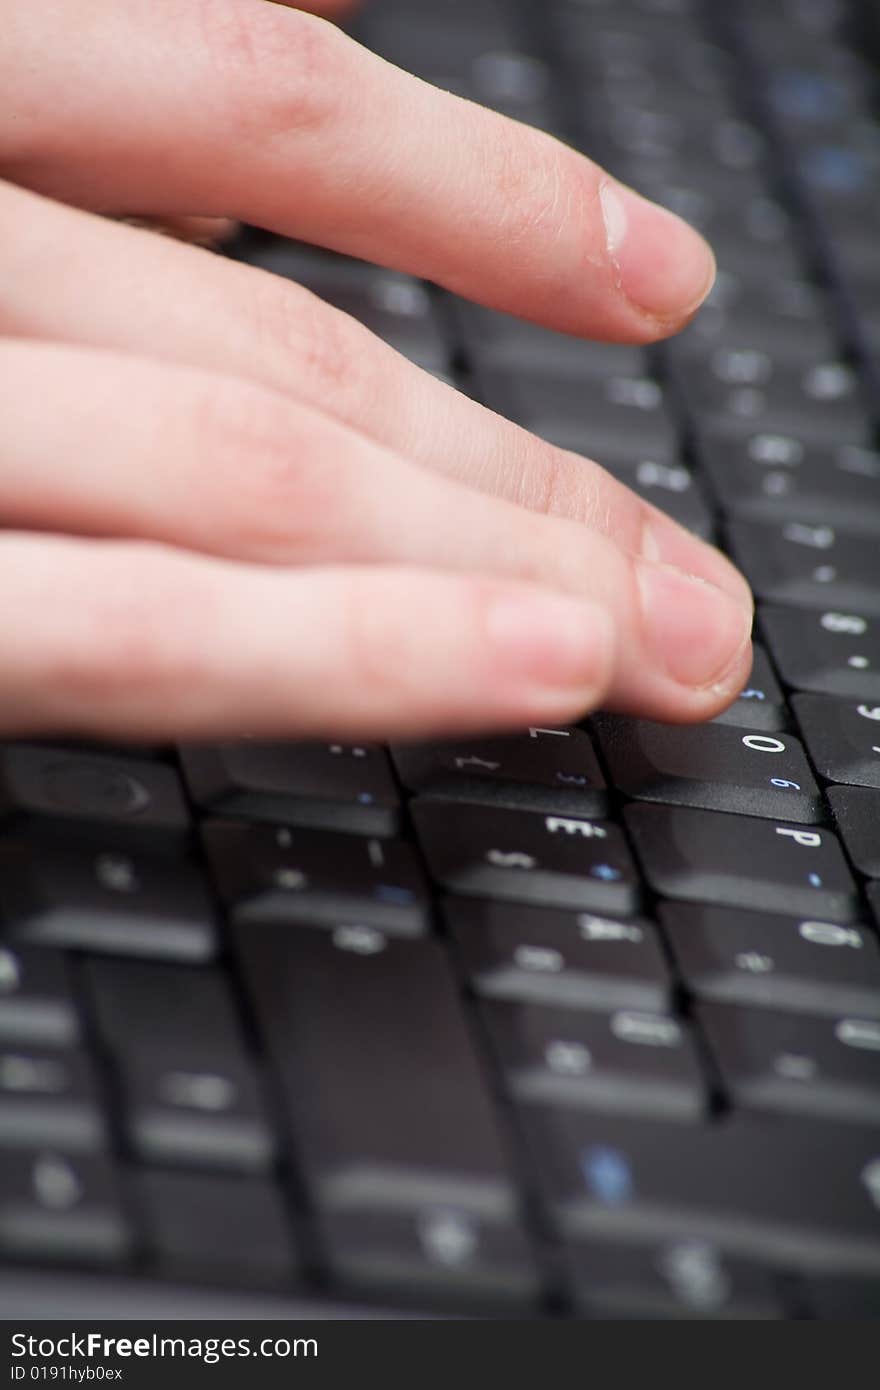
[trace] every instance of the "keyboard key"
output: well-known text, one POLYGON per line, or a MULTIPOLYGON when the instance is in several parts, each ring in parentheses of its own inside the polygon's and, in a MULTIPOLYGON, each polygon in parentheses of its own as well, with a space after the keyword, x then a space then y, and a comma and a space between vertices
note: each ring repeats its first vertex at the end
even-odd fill
POLYGON ((880 1275, 880 1140, 876 1127, 819 1124, 801 1119, 769 1117, 759 1124, 752 1117, 734 1118, 705 1127, 601 1115, 584 1110, 536 1105, 519 1107, 530 1140, 535 1171, 555 1222, 567 1239, 588 1249, 594 1239, 622 1241, 696 1239, 724 1254, 789 1268, 880 1275))
POLYGON ((880 1319, 880 1278, 853 1279, 816 1276, 806 1279, 805 1296, 809 1310, 813 1316, 822 1320, 871 1321, 880 1319))
POLYGON ((829 787, 828 794, 836 827, 848 854, 860 872, 871 878, 880 878, 880 791, 858 787, 838 787, 829 787))
POLYGON ((604 715, 593 721, 613 782, 623 793, 637 799, 759 816, 813 822, 824 818, 821 796, 799 741, 793 735, 746 731, 731 725, 710 723, 689 727, 604 715))
POLYGON ((9 744, 0 747, 0 815, 11 821, 16 829, 26 828, 40 834, 63 837, 65 844, 103 839, 110 845, 132 844, 144 849, 180 849, 188 833, 189 819, 175 770, 154 761, 79 753, 39 745, 9 744))
POLYGON ((528 905, 461 898, 446 900, 444 916, 473 991, 483 998, 539 1003, 558 1007, 609 1010, 626 1008, 646 1012, 665 1012, 671 1005, 672 982, 654 925, 643 919, 620 919, 528 905))
POLYGON ((72 994, 72 981, 67 960, 61 953, 13 946, 0 937, 0 1039, 5 1042, 67 1047, 77 1042, 80 1034, 79 1021, 72 994))
POLYGON ((0 1254, 40 1261, 73 1261, 97 1265, 117 1264, 128 1255, 132 1241, 113 1171, 105 1158, 66 1152, 60 1149, 8 1150, 0 1147, 0 1254))
POLYGON ((484 1005, 482 1016, 511 1094, 525 1102, 545 1101, 556 1105, 688 1120, 699 1119, 709 1104, 706 1088, 693 1043, 685 1026, 669 1015, 623 1010, 607 1014, 529 1004, 496 1002, 484 1005))
POLYGON ((704 448, 718 432, 736 436, 756 434, 804 434, 817 443, 831 445, 841 443, 869 446, 873 435, 869 409, 861 391, 858 376, 850 365, 837 361, 792 366, 774 360, 766 353, 755 349, 746 353, 719 347, 702 366, 692 361, 678 374, 677 383, 698 432, 707 431, 704 448))
POLYGON ((676 363, 676 372, 686 372, 691 363, 706 358, 719 349, 736 353, 763 353, 776 361, 808 364, 832 359, 838 347, 831 307, 817 286, 801 279, 775 278, 766 274, 751 276, 726 269, 719 271, 715 285, 696 318, 684 331, 663 344, 664 357, 676 363))
POLYGON ((831 1017, 850 1015, 880 1019, 880 951, 875 933, 870 928, 729 907, 670 902, 660 905, 660 921, 686 988, 700 1000, 744 1004, 831 1017))
POLYGON ((793 706, 811 758, 821 776, 829 781, 880 789, 880 710, 815 695, 794 696, 793 706))
POLYGON ((829 831, 753 818, 650 805, 630 805, 625 812, 626 825, 651 886, 661 896, 693 900, 849 922, 860 914, 857 890, 836 839, 829 831))
POLYGON ((0 923, 7 941, 43 947, 49 946, 190 962, 206 961, 218 951, 214 909, 194 865, 128 850, 100 849, 94 854, 33 842, 15 841, 0 845, 0 872, 5 886, 0 904, 0 923))
POLYGON ((734 520, 728 527, 733 556, 744 572, 758 598, 772 602, 880 616, 880 576, 877 565, 876 539, 853 531, 845 532, 825 524, 813 525, 793 521, 777 526, 734 520))
MULTIPOLYGON (((346 937, 273 926, 237 929, 236 942, 258 1027, 280 1084, 285 1121, 292 1134, 311 1201, 321 1218, 360 1213, 414 1218, 438 1261, 458 1268, 466 1285, 470 1259, 482 1230, 509 1233, 509 1258, 516 1284, 530 1283, 531 1263, 522 1240, 506 1145, 453 980, 436 941, 407 942, 378 936, 371 951, 358 950, 346 937)), ((339 1249, 340 1260, 349 1273, 348 1254, 339 1249)))
POLYGON ((191 968, 140 962, 91 960, 84 969, 101 1037, 116 1071, 123 1097, 126 1136, 136 1156, 147 1163, 258 1171, 272 1164, 275 1142, 265 1119, 263 1098, 253 1062, 246 1051, 232 997, 222 976, 209 967, 191 968))
POLYGON ((248 1177, 162 1172, 141 1172, 136 1175, 135 1193, 144 1218, 147 1251, 151 1263, 162 1276, 268 1287, 294 1282, 296 1258, 290 1222, 279 1191, 264 1180, 248 1177))
POLYGON ((577 729, 561 728, 502 738, 448 742, 394 744, 391 749, 397 773, 405 787, 412 792, 519 809, 567 813, 577 816, 602 816, 608 809, 605 781, 588 735, 577 729))
POLYGON ((81 1050, 5 1045, 0 1048, 0 1147, 37 1146, 62 1147, 81 1152, 102 1149, 106 1138, 104 1118, 94 1072, 88 1057, 81 1050))
POLYGON ((697 1009, 697 1018, 719 1068, 722 1082, 735 1108, 796 1113, 822 1120, 874 1124, 880 1121, 880 1019, 840 1018, 836 1020, 718 1004, 704 1004, 697 1009))
POLYGON ((271 743, 243 740, 209 745, 188 745, 181 749, 181 759, 190 795, 199 806, 221 815, 366 834, 391 835, 398 829, 398 798, 385 751, 376 745, 350 745, 318 743, 271 743))
POLYGON ((714 719, 716 724, 731 724, 756 730, 774 732, 787 728, 787 712, 785 698, 774 673, 765 649, 758 642, 753 642, 753 666, 747 683, 736 701, 714 719))
POLYGON ((768 647, 784 681, 794 689, 836 696, 862 703, 868 709, 880 708, 880 622, 864 614, 830 611, 818 613, 763 606, 759 613, 759 621, 768 647))
POLYGON ((499 313, 459 298, 452 298, 450 302, 455 312, 468 357, 479 369, 496 371, 501 375, 510 372, 534 373, 569 377, 580 381, 585 376, 602 376, 610 371, 629 376, 643 376, 648 368, 645 349, 635 346, 594 342, 553 331, 510 315, 499 313))
POLYGON ((684 1236, 677 1240, 620 1244, 598 1240, 572 1249, 570 1263, 577 1307, 585 1315, 603 1319, 610 1318, 764 1320, 784 1317, 783 1308, 771 1274, 756 1264, 739 1259, 728 1259, 709 1242, 684 1236))
POLYGON ((412 849, 402 842, 332 834, 313 830, 219 821, 206 823, 203 832, 215 880, 236 922, 311 922, 332 926, 348 923, 363 924, 405 935, 418 935, 427 929, 429 914, 428 890, 412 849))
POLYGON ((716 437, 706 441, 700 462, 722 509, 733 516, 749 520, 784 523, 794 516, 809 526, 843 527, 876 534, 880 527, 880 497, 876 483, 880 477, 880 453, 852 445, 820 445, 791 436, 756 434, 739 438, 716 437))
POLYGON ((463 805, 417 798, 411 808, 419 840, 434 879, 454 893, 598 911, 626 913, 638 911, 640 896, 638 876, 622 833, 615 825, 568 817, 463 805))
POLYGON ((601 459, 608 471, 644 499, 662 510, 703 539, 711 539, 714 528, 713 515, 701 485, 690 470, 679 464, 660 463, 649 457, 636 458, 612 457, 601 459))

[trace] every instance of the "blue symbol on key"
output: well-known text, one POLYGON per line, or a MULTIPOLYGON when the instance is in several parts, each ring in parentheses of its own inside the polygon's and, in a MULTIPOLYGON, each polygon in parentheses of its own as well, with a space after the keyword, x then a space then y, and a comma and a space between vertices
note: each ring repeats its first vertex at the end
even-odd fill
POLYGON ((631 1165, 625 1154, 611 1147, 596 1146, 586 1150, 581 1157, 581 1172, 589 1190, 602 1204, 610 1206, 622 1204, 631 1198, 633 1185, 631 1165))
POLYGON ((808 880, 811 886, 818 888, 822 886, 822 880, 819 874, 813 872, 808 875, 808 880))
POLYGON ((367 792, 359 793, 356 800, 363 804, 372 804, 375 799, 373 795, 367 792))
POLYGON ((394 905, 409 905, 416 899, 413 890, 393 885, 377 884, 374 890, 374 897, 382 902, 394 905))
POLYGON ((614 881, 619 880, 622 876, 621 871, 608 864, 600 864, 592 867, 590 871, 591 875, 604 881, 614 881))

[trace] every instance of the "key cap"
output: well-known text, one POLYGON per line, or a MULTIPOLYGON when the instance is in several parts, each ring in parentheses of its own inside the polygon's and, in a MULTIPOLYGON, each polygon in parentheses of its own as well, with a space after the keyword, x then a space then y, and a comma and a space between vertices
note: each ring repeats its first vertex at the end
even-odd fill
POLYGON ((496 312, 457 297, 450 297, 467 355, 480 371, 493 370, 502 376, 508 372, 532 374, 562 375, 579 380, 586 376, 600 376, 610 372, 628 376, 643 376, 647 370, 647 357, 644 348, 629 345, 597 343, 555 332, 509 315, 496 312))
POLYGON ((671 1005, 671 977, 653 925, 644 919, 620 919, 536 906, 461 898, 446 900, 444 915, 473 991, 479 996, 563 1007, 609 1010, 626 1008, 646 1012, 666 1012, 671 1005))
POLYGON ((798 695, 793 698, 793 707, 811 758, 821 776, 829 781, 880 789, 880 728, 871 715, 873 707, 868 707, 869 715, 860 714, 860 705, 815 695, 798 695))
POLYGON ((818 287, 804 280, 755 276, 725 270, 719 272, 714 286, 695 320, 681 333, 663 345, 664 358, 675 363, 676 374, 686 372, 691 362, 704 359, 719 348, 738 353, 764 352, 773 360, 804 365, 833 359, 837 350, 837 338, 833 328, 833 309, 818 287))
POLYGON ((861 393, 858 377, 853 369, 841 361, 814 363, 806 367, 773 362, 769 355, 758 350, 745 354, 719 347, 702 367, 692 362, 678 374, 677 385, 699 434, 705 428, 713 438, 718 431, 736 436, 746 433, 803 434, 820 444, 844 443, 869 446, 873 434, 869 408, 861 393))
POLYGON ((0 1253, 20 1258, 51 1261, 73 1261, 96 1265, 115 1264, 127 1258, 133 1240, 120 1200, 115 1174, 105 1158, 53 1149, 13 1150, 0 1149, 0 1253))
POLYGON ((704 1127, 597 1114, 582 1109, 529 1105, 519 1109, 531 1145, 535 1171, 555 1222, 569 1241, 589 1247, 593 1239, 621 1241, 697 1239, 726 1254, 798 1270, 809 1269, 876 1276, 880 1271, 880 1142, 876 1128, 772 1117, 759 1124, 750 1116, 704 1127))
POLYGON ((732 725, 709 723, 689 728, 603 714, 593 721, 614 785, 627 795, 639 799, 757 816, 811 822, 823 819, 823 801, 800 743, 793 735, 746 731, 732 725))
POLYGON ((843 1278, 828 1278, 818 1275, 806 1279, 805 1296, 808 1308, 813 1316, 822 1320, 868 1321, 880 1319, 880 1278, 851 1279, 843 1278))
POLYGON ((216 821, 207 823, 202 831, 215 878, 234 920, 241 922, 306 922, 333 925, 349 923, 363 924, 406 935, 416 935, 426 931, 430 913, 427 888, 413 851, 404 842, 336 835, 320 831, 216 821))
POLYGON ((694 1046, 684 1025, 668 1015, 625 1010, 604 1014, 531 1004, 499 1002, 485 1004, 481 1014, 511 1093, 524 1102, 546 1101, 555 1105, 592 1108, 603 1111, 655 1115, 670 1119, 697 1120, 707 1107, 706 1089, 694 1046))
POLYGON ((880 953, 876 936, 869 928, 786 915, 699 904, 666 902, 659 907, 660 922, 686 988, 700 1000, 759 1006, 821 1016, 862 1016, 880 1019, 880 953))
POLYGON ((576 728, 563 728, 494 739, 393 744, 391 749, 397 773, 404 786, 412 792, 511 808, 599 816, 608 811, 606 785, 589 736, 576 728))
POLYGON ((714 527, 713 516, 701 485, 690 471, 681 464, 660 463, 649 457, 636 458, 610 457, 605 465, 609 472, 646 500, 661 509, 680 523, 704 539, 711 539, 714 527))
POLYGON ((147 1250, 151 1263, 166 1277, 226 1282, 240 1285, 269 1287, 293 1282, 297 1260, 291 1224, 277 1188, 262 1179, 236 1176, 159 1172, 138 1172, 133 1189, 144 1217, 147 1250))
POLYGON ((876 718, 880 718, 880 623, 868 615, 830 610, 819 613, 763 606, 759 614, 759 621, 772 656, 786 684, 799 690, 842 697, 857 702, 866 709, 879 708, 876 718))
POLYGON ((819 445, 786 435, 755 434, 738 438, 713 437, 705 440, 700 462, 721 508, 737 518, 785 524, 793 515, 806 525, 840 527, 875 534, 880 526, 880 497, 876 483, 880 476, 880 453, 854 445, 819 445))
POLYGON ((758 642, 753 642, 753 664, 747 684, 736 701, 713 720, 718 724, 732 724, 737 726, 770 732, 775 732, 786 728, 787 714, 785 698, 774 673, 765 649, 758 642))
POLYGON ((180 849, 188 832, 188 817, 176 773, 169 767, 150 761, 74 753, 51 747, 9 743, 0 747, 0 814, 22 829, 63 838, 66 845, 75 841, 93 844, 97 836, 115 845, 129 844, 156 850, 180 849))
POLYGON ((577 1309, 587 1316, 603 1319, 613 1318, 758 1320, 783 1318, 783 1307, 771 1275, 755 1263, 725 1257, 709 1241, 685 1238, 623 1245, 601 1240, 573 1248, 570 1263, 577 1309))
POLYGON ((72 994, 72 982, 67 960, 61 953, 13 946, 0 936, 0 1040, 14 1044, 22 1043, 43 1046, 69 1047, 78 1041, 80 1031, 79 1022, 72 994))
POLYGON ((0 1147, 37 1146, 60 1146, 80 1152, 95 1151, 105 1143, 105 1127, 91 1062, 81 1050, 10 1045, 0 1046, 0 1147))
POLYGON ((399 803, 385 751, 376 745, 351 745, 316 743, 269 743, 243 740, 209 745, 188 745, 181 749, 181 759, 190 795, 199 805, 217 814, 364 834, 391 835, 398 831, 399 803))
POLYGON ((880 792, 874 789, 841 786, 829 788, 827 795, 831 806, 836 828, 850 857, 859 871, 870 878, 880 878, 880 792))
POLYGON ((95 960, 86 963, 85 978, 103 1042, 109 1053, 123 1093, 127 1142, 143 1162, 250 1171, 266 1169, 274 1157, 274 1140, 266 1122, 262 1094, 253 1063, 244 1046, 239 1021, 223 976, 209 967, 190 968, 141 962, 95 960))
POLYGON ((696 1015, 720 1070, 722 1082, 736 1108, 795 1113, 831 1121, 876 1124, 880 1117, 880 1020, 852 1018, 829 1019, 720 1004, 699 1005, 696 1015))
POLYGON ((744 572, 757 597, 774 603, 791 604, 825 610, 832 608, 880 617, 880 578, 876 561, 876 539, 823 524, 815 526, 795 521, 776 526, 733 520, 728 528, 732 554, 744 572))
POLYGON ((660 896, 801 915, 847 922, 859 916, 859 899, 839 844, 832 832, 755 818, 648 805, 631 805, 625 809, 625 822, 649 882, 660 896))
POLYGON ((498 373, 486 371, 478 376, 479 391, 486 404, 552 443, 594 458, 645 456, 659 463, 676 464, 680 452, 678 428, 660 386, 649 376, 609 376, 599 379, 581 378, 573 380, 551 375, 498 373))
POLYGON ((49 946, 193 962, 205 961, 217 953, 217 938, 213 907, 194 865, 128 850, 69 850, 36 842, 12 841, 0 845, 0 873, 5 887, 0 902, 0 921, 7 941, 43 947, 49 946))
POLYGON ((433 877, 448 890, 463 894, 599 911, 625 913, 638 911, 640 896, 637 874, 622 834, 614 824, 503 809, 475 807, 417 798, 411 808, 418 837, 433 877))
MULTIPOLYGON (((235 941, 259 1028, 280 1085, 285 1124, 290 1128, 313 1206, 324 1220, 335 1214, 394 1214, 420 1222, 423 1241, 465 1244, 459 1259, 488 1231, 511 1233, 510 1263, 518 1279, 528 1277, 531 1265, 522 1241, 506 1145, 448 967, 436 941, 400 941, 376 932, 372 950, 358 949, 346 935, 293 931, 278 924, 235 930, 235 941), (441 1213, 449 1213, 450 1230, 429 1234, 441 1213)), ((461 1281, 468 1282, 467 1260, 461 1264, 461 1281)))

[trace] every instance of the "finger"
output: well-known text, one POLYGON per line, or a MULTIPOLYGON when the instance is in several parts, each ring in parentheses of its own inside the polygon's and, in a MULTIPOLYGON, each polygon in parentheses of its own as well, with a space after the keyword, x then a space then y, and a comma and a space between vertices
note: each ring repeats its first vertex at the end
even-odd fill
POLYGON ((0 66, 6 106, 17 115, 0 136, 0 167, 10 179, 90 207, 167 216, 189 213, 195 205, 206 215, 231 216, 433 278, 452 290, 564 330, 635 342, 649 341, 681 325, 704 299, 714 277, 714 259, 702 238, 684 223, 613 181, 596 165, 550 137, 421 82, 371 54, 323 19, 255 0, 128 0, 87 0, 78 9, 78 43, 63 42, 49 6, 12 7, 0 66))
POLYGON ((677 566, 725 589, 742 603, 751 603, 746 584, 728 560, 639 498, 594 463, 539 440, 414 366, 351 319, 290 281, 164 240, 153 238, 0 183, 0 266, 5 272, 0 293, 0 327, 8 332, 137 353, 234 374, 318 407, 400 454, 533 510, 567 517, 608 535, 627 551, 677 566))
POLYGON ((92 351, 0 341, 0 409, 5 425, 0 451, 0 516, 13 526, 152 538, 237 558, 275 564, 379 563, 426 565, 542 582, 598 603, 610 615, 620 639, 620 653, 609 691, 612 704, 661 719, 710 717, 734 696, 745 682, 750 611, 715 587, 662 565, 635 561, 610 540, 563 519, 543 517, 416 466, 308 408, 230 378, 92 351), (39 380, 39 399, 28 387, 39 380))
POLYGON ((152 545, 6 534, 0 537, 0 634, 5 655, 0 680, 0 731, 6 735, 42 733, 176 739, 238 735, 380 738, 468 729, 509 728, 573 719, 601 701, 612 664, 613 637, 604 615, 586 604, 539 588, 408 569, 273 570, 190 556, 152 545))

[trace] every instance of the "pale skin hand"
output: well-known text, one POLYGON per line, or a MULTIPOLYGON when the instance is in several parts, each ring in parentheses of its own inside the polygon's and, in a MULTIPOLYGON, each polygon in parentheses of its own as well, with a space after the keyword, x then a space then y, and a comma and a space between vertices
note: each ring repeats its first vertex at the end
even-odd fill
POLYGON ((600 705, 676 722, 712 717, 749 676, 751 597, 734 567, 587 461, 537 440, 409 364, 356 323, 296 285, 190 245, 100 216, 237 218, 394 266, 558 329, 611 340, 645 343, 680 328, 705 296, 715 271, 710 251, 689 227, 616 185, 596 166, 549 138, 428 87, 365 52, 325 20, 263 0, 0 0, 0 67, 6 115, 0 130, 0 634, 0 732, 167 737, 232 734, 374 737, 563 722, 600 705))

